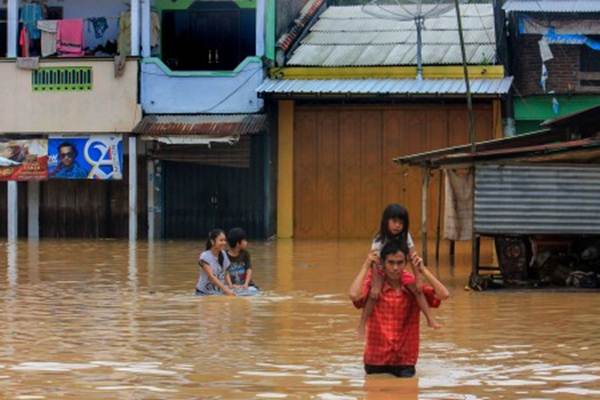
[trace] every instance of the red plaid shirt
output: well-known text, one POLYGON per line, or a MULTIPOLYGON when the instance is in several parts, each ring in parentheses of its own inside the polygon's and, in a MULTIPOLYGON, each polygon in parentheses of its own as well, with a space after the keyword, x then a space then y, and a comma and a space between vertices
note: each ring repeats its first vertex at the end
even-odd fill
MULTIPOLYGON (((420 310, 414 296, 406 290, 395 290, 385 282, 384 283, 381 293, 372 313, 367 322, 366 331, 366 342, 364 356, 364 363, 370 365, 416 365, 419 351, 419 320, 420 310)), ((370 270, 363 284, 361 299, 353 304, 358 308, 364 308, 371 284, 371 274, 370 270)))

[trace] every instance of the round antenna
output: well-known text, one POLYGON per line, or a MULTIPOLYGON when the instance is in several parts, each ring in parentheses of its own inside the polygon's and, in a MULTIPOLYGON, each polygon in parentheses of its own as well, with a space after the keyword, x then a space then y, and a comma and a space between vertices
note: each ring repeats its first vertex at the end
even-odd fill
POLYGON ((417 39, 417 79, 422 81, 423 77, 422 48, 422 33, 425 19, 436 17, 447 13, 454 8, 454 4, 444 0, 372 0, 360 7, 364 13, 379 19, 385 19, 397 21, 414 21, 416 27, 417 39))

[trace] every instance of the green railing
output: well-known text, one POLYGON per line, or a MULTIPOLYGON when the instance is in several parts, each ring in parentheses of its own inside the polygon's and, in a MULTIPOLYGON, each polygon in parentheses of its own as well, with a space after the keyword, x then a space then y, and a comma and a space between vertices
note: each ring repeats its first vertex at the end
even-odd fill
POLYGON ((32 85, 33 91, 88 91, 92 90, 93 79, 92 72, 92 67, 56 67, 48 68, 44 67, 32 72, 32 85))

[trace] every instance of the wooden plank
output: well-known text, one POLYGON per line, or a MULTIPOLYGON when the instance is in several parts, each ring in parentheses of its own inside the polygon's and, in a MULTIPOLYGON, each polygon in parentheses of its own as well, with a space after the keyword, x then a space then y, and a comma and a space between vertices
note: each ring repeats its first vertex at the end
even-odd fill
POLYGON ((382 126, 383 128, 381 111, 367 111, 361 114, 361 166, 360 170, 361 176, 361 201, 365 210, 364 214, 363 227, 361 230, 361 237, 371 237, 376 233, 381 212, 382 198, 382 126))
POLYGON ((397 110, 382 110, 383 120, 383 130, 382 134, 383 146, 383 187, 382 210, 387 204, 394 203, 402 203, 405 201, 406 191, 404 173, 404 169, 391 161, 403 151, 403 146, 406 138, 403 134, 403 130, 405 125, 406 111, 399 109, 397 110))
POLYGON ((361 195, 361 159, 360 155, 361 151, 361 118, 360 114, 355 112, 343 110, 339 112, 339 126, 340 130, 339 139, 339 172, 340 176, 339 187, 340 192, 339 199, 339 221, 340 225, 339 232, 340 237, 349 238, 358 238, 362 237, 363 223, 365 219, 361 195))
POLYGON ((332 238, 337 238, 339 234, 339 144, 338 136, 339 136, 338 112, 334 110, 327 110, 319 113, 318 122, 318 146, 317 150, 318 158, 318 178, 317 176, 318 210, 319 214, 316 226, 320 226, 320 230, 315 237, 332 238))
POLYGON ((318 160, 317 153, 317 112, 310 110, 303 110, 296 113, 294 121, 295 125, 294 144, 294 237, 299 238, 304 238, 317 237, 319 227, 316 227, 314 222, 318 220, 318 210, 319 206, 318 201, 317 183, 318 173, 317 164, 318 160))

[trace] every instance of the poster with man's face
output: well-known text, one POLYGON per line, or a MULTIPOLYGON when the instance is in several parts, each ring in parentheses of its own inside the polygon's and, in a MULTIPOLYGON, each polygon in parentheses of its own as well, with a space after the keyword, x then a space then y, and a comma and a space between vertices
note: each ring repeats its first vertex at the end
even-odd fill
POLYGON ((46 180, 48 176, 48 141, 44 139, 14 140, 7 139, 0 139, 0 181, 28 181, 32 180, 36 181, 46 180))
POLYGON ((91 135, 89 136, 50 136, 48 143, 48 167, 50 179, 86 179, 109 180, 122 180, 122 170, 123 148, 122 135, 91 135))

